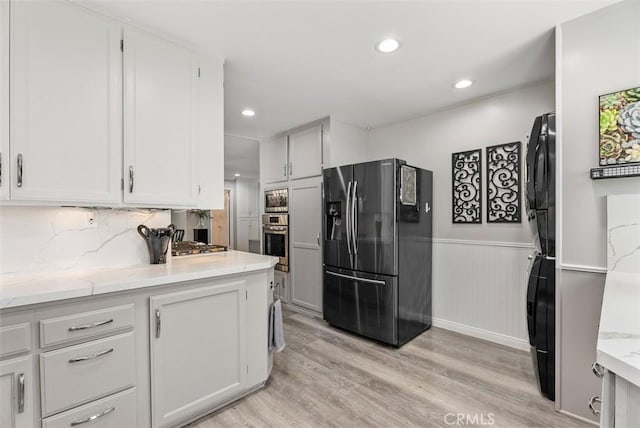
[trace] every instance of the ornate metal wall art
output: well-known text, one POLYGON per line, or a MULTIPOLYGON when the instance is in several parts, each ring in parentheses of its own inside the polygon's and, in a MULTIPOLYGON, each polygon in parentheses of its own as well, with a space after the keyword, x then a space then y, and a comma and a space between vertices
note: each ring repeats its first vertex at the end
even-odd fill
POLYGON ((452 156, 452 223, 482 223, 481 206, 481 149, 463 152, 453 153, 452 156))
POLYGON ((521 223, 521 142, 503 144, 487 147, 486 152, 487 170, 486 174, 487 186, 487 223, 521 223))

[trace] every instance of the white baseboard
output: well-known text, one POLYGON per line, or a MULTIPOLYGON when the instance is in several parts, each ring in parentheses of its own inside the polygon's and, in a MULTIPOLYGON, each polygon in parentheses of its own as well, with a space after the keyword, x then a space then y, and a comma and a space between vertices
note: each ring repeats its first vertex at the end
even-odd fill
POLYGON ((529 341, 505 335, 450 321, 437 318, 432 319, 433 326, 467 335, 509 347, 529 352, 530 350, 530 346, 529 341))
POLYGON ((564 410, 559 410, 558 412, 562 414, 566 415, 570 417, 595 426, 599 426, 599 423, 594 421, 574 414, 564 410))

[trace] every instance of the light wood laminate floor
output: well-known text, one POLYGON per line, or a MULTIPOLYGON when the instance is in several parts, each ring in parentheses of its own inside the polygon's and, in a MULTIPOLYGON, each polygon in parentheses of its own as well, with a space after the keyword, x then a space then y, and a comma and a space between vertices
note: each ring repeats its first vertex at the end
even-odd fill
POLYGON ((521 427, 588 427, 592 426, 554 411, 553 403, 541 397, 536 388, 531 360, 527 353, 434 327, 398 350, 329 327, 323 320, 287 310, 285 314, 285 337, 287 345, 284 351, 274 356, 274 367, 270 378, 263 389, 193 424, 192 428, 233 427, 395 427, 414 426, 427 427, 484 426, 516 428, 521 427), (464 424, 456 424, 457 414, 462 414, 464 424))

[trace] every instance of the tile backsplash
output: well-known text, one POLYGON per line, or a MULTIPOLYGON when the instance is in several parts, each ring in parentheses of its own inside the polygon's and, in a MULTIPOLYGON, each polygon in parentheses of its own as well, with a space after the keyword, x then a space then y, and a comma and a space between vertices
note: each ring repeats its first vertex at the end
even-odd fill
POLYGON ((631 195, 611 195, 607 197, 607 247, 608 261, 607 266, 609 271, 636 273, 640 273, 640 194, 635 194, 631 195))
POLYGON ((6 207, 0 207, 0 273, 18 273, 41 272, 79 268, 88 268, 118 266, 126 266, 149 263, 148 252, 145 242, 138 234, 136 229, 139 224, 144 224, 150 227, 166 227, 171 221, 171 212, 166 210, 93 209, 49 207, 6 207), (88 224, 88 217, 94 215, 95 225, 88 224))

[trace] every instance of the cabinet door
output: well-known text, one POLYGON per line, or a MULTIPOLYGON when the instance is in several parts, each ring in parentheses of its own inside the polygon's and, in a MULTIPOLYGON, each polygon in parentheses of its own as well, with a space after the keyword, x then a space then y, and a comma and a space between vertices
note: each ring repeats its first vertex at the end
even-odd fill
POLYGON ((298 182, 291 186, 290 210, 291 254, 291 273, 292 277, 290 298, 292 303, 318 312, 322 312, 322 257, 320 241, 321 226, 321 183, 320 178, 298 182))
POLYGON ((197 165, 195 141, 195 87, 197 76, 196 58, 191 52, 172 43, 148 34, 126 29, 124 36, 124 91, 125 95, 124 114, 124 149, 125 203, 138 206, 163 207, 182 206, 193 207, 197 206, 197 165))
POLYGON ((262 176, 264 183, 269 183, 287 181, 288 179, 287 136, 277 138, 270 140, 266 140, 260 143, 261 176, 262 176))
POLYGON ((258 215, 258 184, 257 180, 249 179, 242 179, 238 178, 236 181, 236 197, 237 217, 249 217, 258 215))
POLYGON ((247 252, 249 251, 249 243, 251 228, 251 219, 245 218, 240 218, 237 220, 236 241, 235 250, 247 252))
POLYGON ((152 418, 154 427, 175 426, 180 422, 202 413, 241 391, 246 382, 247 367, 246 344, 246 293, 245 280, 150 297, 152 418))
POLYGON ((35 397, 33 389, 34 384, 33 379, 33 365, 31 356, 30 356, 0 362, 0 427, 9 427, 14 428, 34 426, 34 405, 33 398, 35 397))
POLYGON ((222 209, 225 203, 224 196, 224 99, 223 76, 223 63, 215 58, 200 58, 198 80, 197 78, 198 122, 197 144, 198 152, 198 209, 222 209))
POLYGON ((12 175, 11 198, 15 200, 89 203, 112 205, 120 201, 121 197, 122 115, 121 66, 121 26, 70 2, 53 1, 49 2, 11 2, 11 169, 12 175))
POLYGON ((0 200, 9 200, 9 99, 9 2, 3 1, 0 4, 0 200))
POLYGON ((288 286, 287 281, 287 277, 285 273, 277 271, 274 271, 274 297, 282 300, 283 302, 288 303, 287 290, 288 286))
POLYGON ((322 126, 318 126, 293 134, 289 135, 289 153, 290 157, 289 162, 289 174, 291 179, 295 179, 322 175, 322 126))

